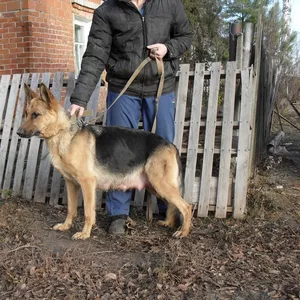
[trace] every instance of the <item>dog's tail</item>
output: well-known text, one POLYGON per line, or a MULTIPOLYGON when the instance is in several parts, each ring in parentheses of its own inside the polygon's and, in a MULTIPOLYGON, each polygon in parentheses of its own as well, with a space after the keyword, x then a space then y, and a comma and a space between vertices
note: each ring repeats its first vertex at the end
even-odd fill
POLYGON ((178 151, 176 147, 176 157, 178 168, 178 183, 181 195, 182 196, 183 196, 184 190, 184 184, 183 171, 181 159, 178 151))

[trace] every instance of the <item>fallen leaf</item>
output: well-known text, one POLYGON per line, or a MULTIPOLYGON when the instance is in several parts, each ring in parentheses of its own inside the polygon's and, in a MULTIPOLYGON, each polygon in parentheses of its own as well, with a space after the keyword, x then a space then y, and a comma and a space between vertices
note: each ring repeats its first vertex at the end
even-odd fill
POLYGON ((113 280, 117 280, 117 275, 114 273, 108 273, 104 276, 104 280, 105 282, 113 280))

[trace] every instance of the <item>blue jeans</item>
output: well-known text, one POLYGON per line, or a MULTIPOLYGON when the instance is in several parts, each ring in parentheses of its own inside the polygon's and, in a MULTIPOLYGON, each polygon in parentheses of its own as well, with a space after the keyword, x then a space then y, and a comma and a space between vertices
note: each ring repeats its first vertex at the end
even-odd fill
MULTIPOLYGON (((107 113, 106 126, 119 126, 133 128, 138 128, 140 117, 142 114, 143 120, 143 126, 145 131, 151 131, 155 116, 155 97, 141 98, 133 96, 122 95, 118 101, 111 107, 107 113)), ((174 122, 175 112, 175 97, 174 92, 168 94, 162 95, 159 101, 156 124, 156 134, 173 143, 175 132, 175 126, 174 122)), ((108 191, 106 198, 106 206, 110 216, 123 215, 128 215, 129 213, 132 191, 123 192, 119 191, 108 191)), ((119 93, 108 91, 107 100, 107 108, 115 100, 119 93)), ((158 206, 163 209, 162 205, 158 206)))

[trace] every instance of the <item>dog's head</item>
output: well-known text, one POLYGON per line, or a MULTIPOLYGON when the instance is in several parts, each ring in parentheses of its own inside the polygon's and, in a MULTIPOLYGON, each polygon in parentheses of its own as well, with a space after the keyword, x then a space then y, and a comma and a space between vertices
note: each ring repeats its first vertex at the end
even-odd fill
POLYGON ((24 84, 24 88, 27 102, 26 114, 26 118, 24 122, 20 127, 17 132, 18 135, 25 138, 29 138, 33 136, 45 137, 46 138, 50 136, 53 131, 53 127, 55 127, 57 122, 59 109, 59 105, 57 101, 49 89, 42 83, 40 87, 40 91, 39 94, 35 93, 27 84, 24 84))

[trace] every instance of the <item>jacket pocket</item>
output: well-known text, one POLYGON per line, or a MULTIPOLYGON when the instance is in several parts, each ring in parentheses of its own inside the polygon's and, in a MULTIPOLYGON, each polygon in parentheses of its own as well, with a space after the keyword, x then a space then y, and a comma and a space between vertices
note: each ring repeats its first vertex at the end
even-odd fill
POLYGON ((106 66, 107 71, 108 71, 114 67, 117 61, 114 59, 110 57, 106 66))
POLYGON ((171 67, 173 71, 174 75, 176 75, 176 74, 179 69, 179 60, 177 59, 171 59, 171 67))

